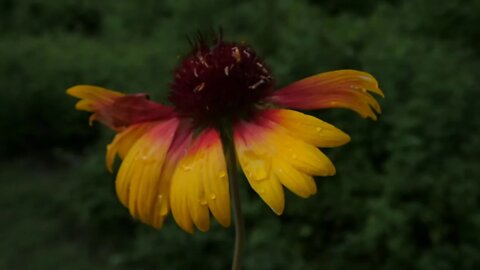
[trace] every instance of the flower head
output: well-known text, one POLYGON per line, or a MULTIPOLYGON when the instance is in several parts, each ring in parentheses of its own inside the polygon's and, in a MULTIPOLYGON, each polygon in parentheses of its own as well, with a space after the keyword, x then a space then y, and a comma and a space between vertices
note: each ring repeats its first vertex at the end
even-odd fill
POLYGON ((251 116, 259 103, 263 102, 273 91, 274 83, 270 72, 262 61, 250 47, 238 44, 224 42, 220 39, 211 47, 201 38, 196 45, 193 53, 184 59, 176 71, 169 98, 180 116, 190 118, 200 125, 218 125, 220 119, 236 120, 240 118, 251 116))
POLYGON ((230 202, 228 177, 221 136, 226 124, 233 126, 233 141, 238 161, 251 187, 270 207, 279 216, 284 210, 284 187, 301 197, 306 198, 316 193, 315 176, 330 176, 335 174, 335 166, 318 147, 337 147, 348 142, 350 137, 332 125, 312 116, 289 109, 311 110, 327 108, 347 108, 355 111, 364 117, 375 119, 381 108, 370 92, 383 96, 376 80, 368 73, 352 70, 342 70, 323 73, 309 77, 277 90, 274 89, 274 80, 270 70, 251 47, 242 44, 228 43, 219 38, 211 45, 201 38, 197 43, 192 53, 184 59, 176 69, 169 97, 174 106, 167 106, 149 100, 146 94, 127 95, 95 86, 81 85, 68 89, 67 93, 81 100, 76 104, 77 109, 92 112, 91 121, 98 120, 118 133, 107 147, 106 166, 112 172, 116 155, 123 159, 116 178, 116 191, 121 203, 128 208, 132 216, 157 228, 161 228, 166 217, 171 212, 178 225, 186 231, 193 232, 194 226, 202 231, 209 230, 211 213, 222 226, 230 226, 230 202))

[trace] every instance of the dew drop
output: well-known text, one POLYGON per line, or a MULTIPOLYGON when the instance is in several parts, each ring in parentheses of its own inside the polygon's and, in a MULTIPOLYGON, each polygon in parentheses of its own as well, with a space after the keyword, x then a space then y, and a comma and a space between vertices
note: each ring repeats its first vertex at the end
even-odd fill
POLYGON ((192 166, 190 165, 184 165, 186 164, 182 165, 182 169, 185 171, 191 171, 192 170, 192 166))
POLYGON ((320 132, 324 129, 321 127, 317 127, 316 130, 316 132, 320 132))
POLYGON ((200 200, 199 202, 201 203, 199 204, 203 206, 207 205, 207 201, 205 200, 200 200))
POLYGON ((256 172, 252 175, 252 180, 257 181, 261 181, 267 179, 268 174, 266 170, 262 168, 257 168, 256 172))
POLYGON ((210 193, 210 199, 212 200, 216 200, 216 194, 212 193, 211 195, 210 193))
POLYGON ((267 179, 270 173, 271 167, 271 156, 261 153, 250 151, 245 151, 244 153, 247 165, 245 167, 246 174, 249 179, 255 181, 261 181, 267 179))
POLYGON ((261 194, 265 194, 265 189, 260 189, 259 192, 261 194))
POLYGON ((225 178, 226 174, 226 172, 222 170, 222 171, 219 172, 219 178, 223 178, 221 179, 225 178))

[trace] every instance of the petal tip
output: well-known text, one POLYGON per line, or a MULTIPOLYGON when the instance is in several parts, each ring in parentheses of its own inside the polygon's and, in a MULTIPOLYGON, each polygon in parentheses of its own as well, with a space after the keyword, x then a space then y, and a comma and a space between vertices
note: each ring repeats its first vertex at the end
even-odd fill
POLYGON ((283 214, 284 210, 284 207, 283 207, 279 209, 276 209, 272 208, 272 210, 275 214, 279 216, 283 214))

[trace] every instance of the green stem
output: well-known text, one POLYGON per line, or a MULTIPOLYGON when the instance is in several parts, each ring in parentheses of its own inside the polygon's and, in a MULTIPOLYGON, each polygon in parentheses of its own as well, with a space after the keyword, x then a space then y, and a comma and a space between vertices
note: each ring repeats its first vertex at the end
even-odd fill
POLYGON ((223 137, 223 142, 225 149, 226 160, 229 180, 229 186, 232 205, 235 229, 235 242, 232 265, 231 270, 240 270, 243 256, 243 249, 245 242, 245 228, 244 221, 241 209, 238 178, 237 167, 237 163, 235 150, 232 133, 233 133, 230 128, 229 132, 225 132, 222 137, 223 137))

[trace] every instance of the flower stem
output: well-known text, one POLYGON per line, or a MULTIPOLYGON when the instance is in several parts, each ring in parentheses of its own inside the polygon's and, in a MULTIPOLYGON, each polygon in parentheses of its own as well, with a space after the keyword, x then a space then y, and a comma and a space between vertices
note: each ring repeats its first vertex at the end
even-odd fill
POLYGON ((223 142, 225 149, 226 160, 229 180, 229 187, 233 212, 234 221, 235 229, 235 242, 232 265, 231 270, 240 270, 243 256, 243 249, 245 242, 246 237, 245 234, 245 228, 244 221, 241 208, 238 179, 236 155, 234 146, 232 130, 228 130, 230 131, 223 134, 223 142))

